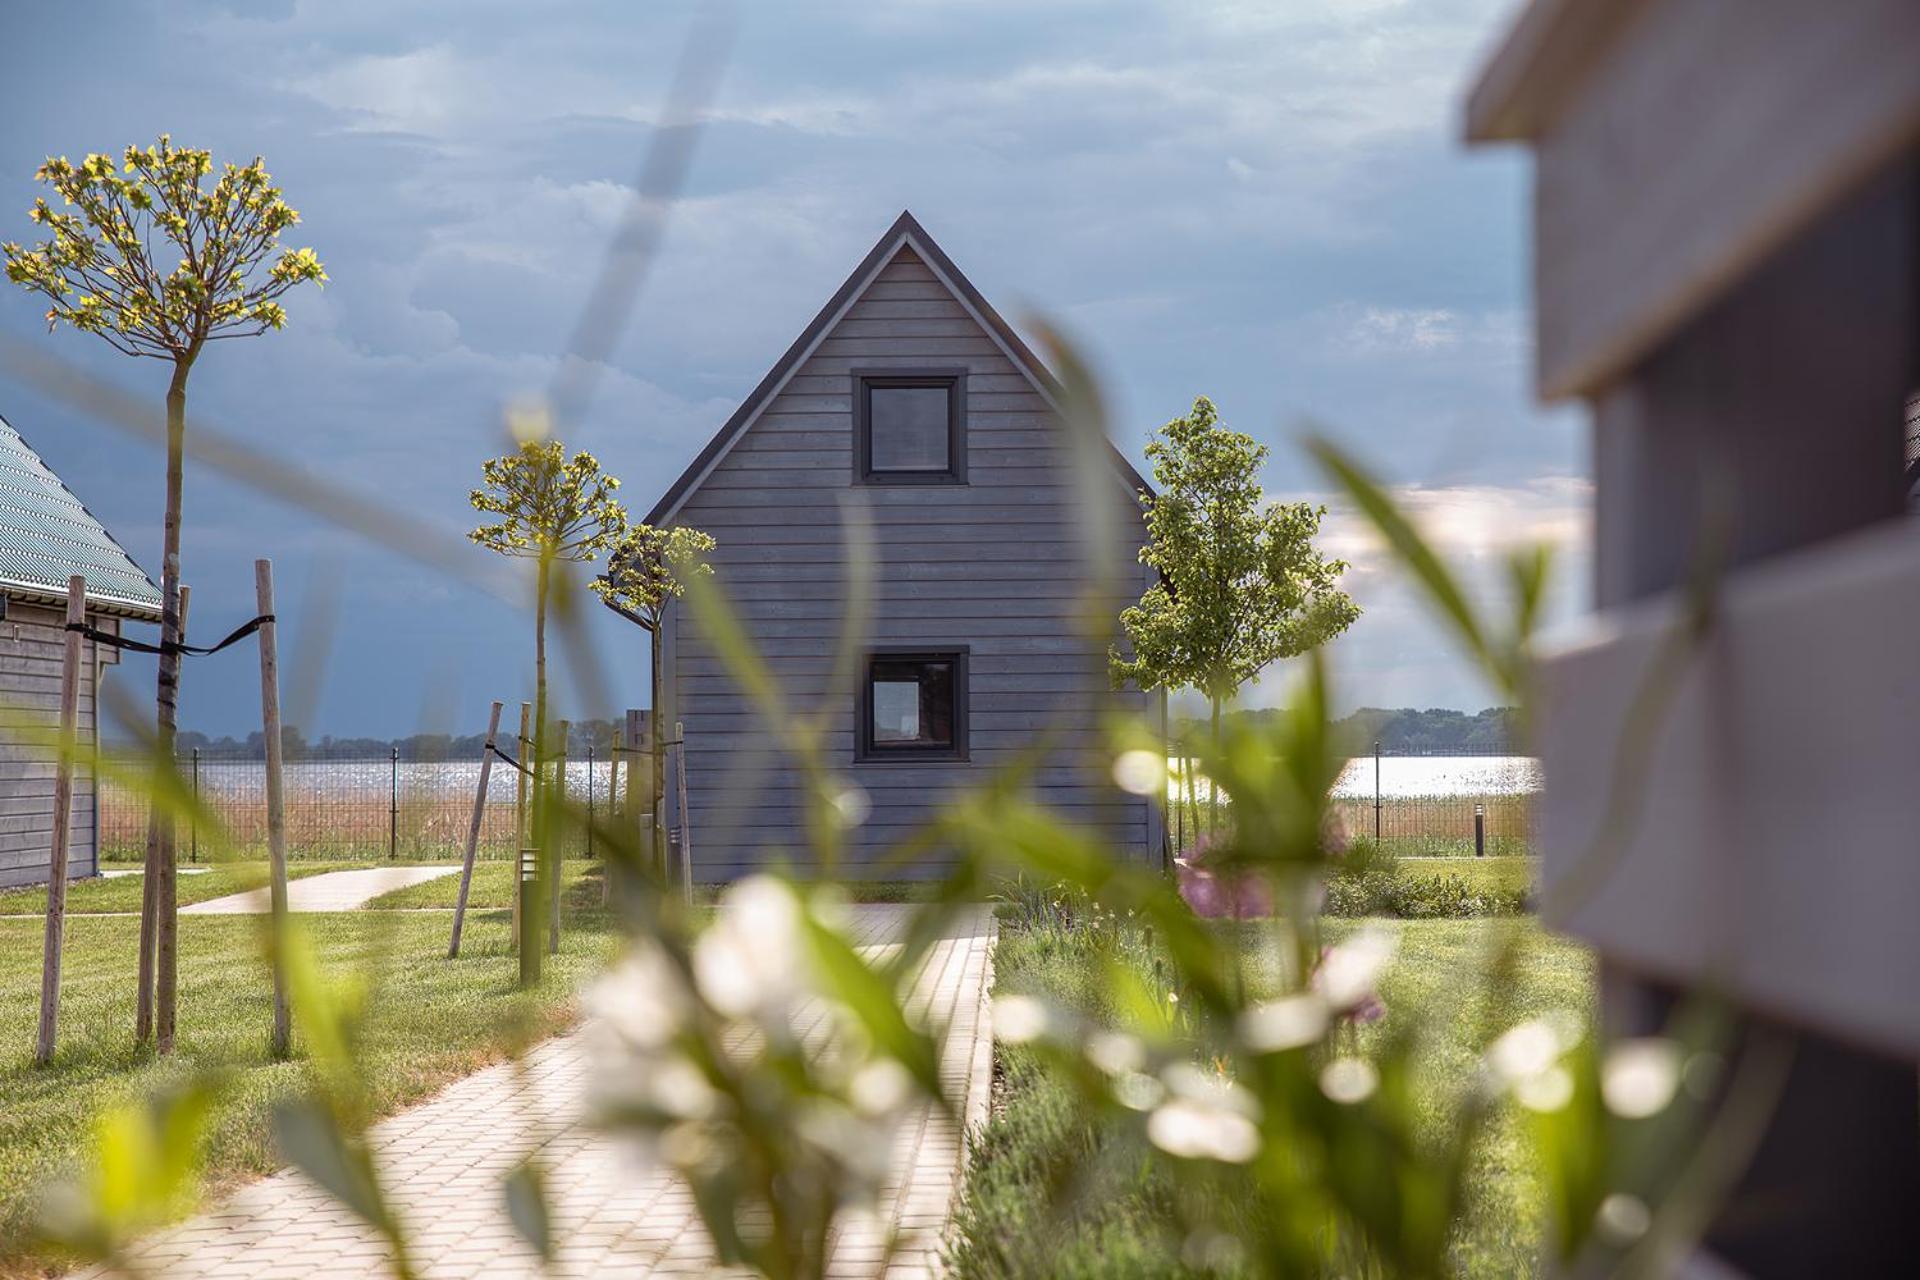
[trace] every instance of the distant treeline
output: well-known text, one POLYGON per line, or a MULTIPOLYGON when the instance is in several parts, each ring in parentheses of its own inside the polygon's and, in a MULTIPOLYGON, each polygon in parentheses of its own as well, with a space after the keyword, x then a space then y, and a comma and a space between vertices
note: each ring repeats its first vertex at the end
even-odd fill
MULTIPOLYGON (((1513 754, 1517 740, 1513 708, 1490 707, 1473 714, 1448 708, 1412 709, 1390 709, 1366 707, 1336 721, 1330 726, 1335 749, 1347 757, 1371 754, 1377 741, 1383 754, 1436 755, 1454 754, 1493 755, 1513 754)), ((1225 720, 1258 721, 1280 714, 1270 709, 1227 712, 1225 720)))
MULTIPOLYGON (((484 733, 461 736, 425 732, 396 739, 324 736, 310 742, 297 726, 282 726, 282 751, 284 760, 389 758, 396 747, 402 761, 477 760, 483 747, 484 733)), ((202 759, 264 759, 264 735, 256 730, 242 739, 226 736, 215 738, 193 730, 177 734, 178 754, 184 758, 197 750, 202 759)), ((570 758, 584 759, 589 746, 603 759, 615 741, 619 723, 610 719, 596 719, 569 724, 568 751, 570 758)), ((503 714, 501 729, 502 747, 510 753, 519 754, 510 740, 518 728, 517 717, 512 724, 503 714)))

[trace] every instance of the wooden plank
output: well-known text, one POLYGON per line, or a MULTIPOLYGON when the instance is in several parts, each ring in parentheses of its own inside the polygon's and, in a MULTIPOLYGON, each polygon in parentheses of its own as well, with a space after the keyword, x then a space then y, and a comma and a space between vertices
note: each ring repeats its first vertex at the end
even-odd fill
POLYGON ((1920 538, 1903 524, 1882 527, 1741 572, 1726 585, 1717 633, 1660 710, 1657 731, 1644 749, 1647 784, 1631 831, 1598 873, 1581 870, 1611 801, 1609 785, 1627 713, 1673 616, 1669 599, 1615 611, 1596 621, 1599 637, 1551 656, 1542 665, 1542 758, 1548 777, 1591 781, 1547 788, 1539 805, 1547 919, 1634 971, 1670 981, 1722 983, 1754 1008, 1849 1041, 1912 1057, 1920 1054, 1920 1006, 1910 995, 1920 971, 1920 934, 1909 919, 1920 896, 1920 862, 1888 833, 1920 831, 1920 683, 1912 678, 1913 637, 1920 633, 1920 538))
POLYGON ((1648 0, 1534 0, 1525 6, 1473 84, 1465 111, 1466 138, 1478 142, 1538 138, 1550 131, 1568 100, 1575 97, 1634 19, 1644 11, 1648 0))
POLYGON ((1802 0, 1752 0, 1734 7, 1716 0, 1665 0, 1635 22, 1537 147, 1536 204, 1537 380, 1546 398, 1596 394, 1704 310, 1739 279, 1920 139, 1920 5, 1910 0, 1840 0, 1815 6, 1802 0))
POLYGON ((499 700, 490 704, 489 718, 481 755, 481 762, 475 800, 463 855, 461 878, 455 909, 448 955, 449 960, 458 957, 465 915, 468 903, 479 838, 486 812, 492 768, 497 746, 499 721, 504 706, 499 700))

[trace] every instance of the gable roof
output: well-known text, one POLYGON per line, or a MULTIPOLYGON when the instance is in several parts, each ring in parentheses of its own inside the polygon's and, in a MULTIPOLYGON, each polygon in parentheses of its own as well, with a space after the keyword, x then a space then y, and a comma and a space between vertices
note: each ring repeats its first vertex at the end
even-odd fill
POLYGON ((0 416, 0 594, 57 604, 66 601, 69 575, 85 575, 89 606, 101 612, 148 621, 160 620, 161 591, 5 418, 0 416))
MULTIPOLYGON (((672 518, 878 275, 903 247, 912 249, 1052 407, 1059 409, 1063 391, 1053 374, 908 211, 903 211, 798 337, 648 513, 645 523, 659 526, 672 518)), ((1119 476, 1134 491, 1153 492, 1151 487, 1119 450, 1108 443, 1119 476)))

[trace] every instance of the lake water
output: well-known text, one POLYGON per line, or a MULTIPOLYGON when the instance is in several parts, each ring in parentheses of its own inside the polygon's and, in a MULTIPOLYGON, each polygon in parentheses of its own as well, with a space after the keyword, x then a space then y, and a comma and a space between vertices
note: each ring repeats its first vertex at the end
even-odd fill
MULTIPOLYGON (((1531 794, 1541 788, 1539 761, 1519 756, 1382 756, 1378 763, 1379 793, 1384 798, 1531 794)), ((392 779, 388 760, 288 762, 284 776, 290 802, 319 801, 345 805, 387 803, 392 779)), ((477 762, 401 762, 398 766, 398 790, 403 803, 471 799, 481 769, 477 762)), ((202 761, 199 773, 201 794, 209 800, 257 800, 263 783, 263 766, 257 761, 202 761)), ((1375 759, 1370 756, 1351 760, 1336 781, 1334 795, 1348 798, 1373 797, 1375 788, 1375 759)), ((497 761, 490 778, 489 797, 495 803, 510 802, 515 791, 516 771, 497 761)), ((569 761, 569 792, 583 799, 588 785, 588 765, 583 761, 569 761)), ((594 795, 601 800, 607 795, 610 781, 608 764, 601 760, 592 769, 594 795)))
MULTIPOLYGON (((1541 790, 1541 773, 1538 759, 1518 756, 1439 756, 1399 757, 1381 756, 1378 763, 1379 794, 1383 797, 1528 794, 1541 790)), ((1372 796, 1375 791, 1375 757, 1351 759, 1334 786, 1334 794, 1345 797, 1372 796)))

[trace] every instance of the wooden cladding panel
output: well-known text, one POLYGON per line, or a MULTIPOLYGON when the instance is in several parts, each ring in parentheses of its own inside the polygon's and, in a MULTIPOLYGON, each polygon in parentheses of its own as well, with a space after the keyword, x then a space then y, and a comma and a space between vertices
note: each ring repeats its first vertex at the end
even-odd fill
POLYGON ((1724 590, 1721 620, 1674 691, 1650 711, 1651 735, 1628 744, 1633 759, 1645 758, 1645 793, 1629 797, 1634 818, 1615 847, 1602 844, 1602 818, 1614 803, 1612 782, 1629 715, 1675 618, 1668 597, 1606 615, 1604 636, 1551 657, 1542 663, 1541 750, 1546 777, 1586 781, 1547 787, 1539 805, 1548 921, 1595 943, 1609 959, 1646 975, 1684 984, 1723 982, 1754 1009, 1908 1057, 1920 1055, 1920 935, 1911 918, 1920 897, 1920 857, 1893 833, 1920 833, 1920 682, 1912 677, 1915 638, 1920 632, 1920 536, 1897 522, 1736 574, 1724 590))
POLYGON ((1633 21, 1543 134, 1535 138, 1537 379, 1546 397, 1597 394, 1758 263, 1920 138, 1920 5, 1911 0, 1853 0, 1831 5, 1797 0, 1664 0, 1633 21))
MULTIPOLYGON (((55 774, 54 753, 44 737, 57 731, 61 670, 64 648, 63 617, 58 611, 15 604, 0 627, 0 888, 44 882, 49 868, 55 774)), ((69 876, 88 876, 96 872, 94 830, 95 790, 92 775, 83 769, 76 773, 69 843, 69 876)), ((78 705, 78 729, 83 741, 92 741, 95 731, 95 678, 99 660, 98 645, 83 643, 78 705)))

